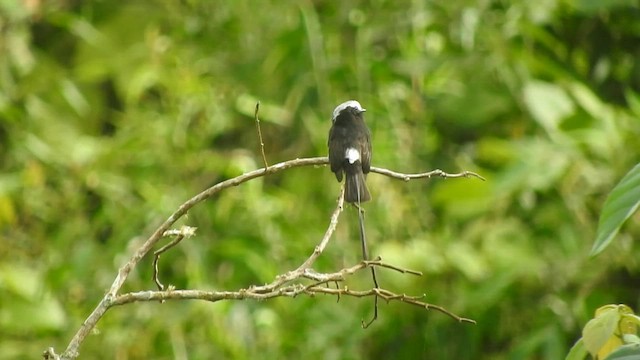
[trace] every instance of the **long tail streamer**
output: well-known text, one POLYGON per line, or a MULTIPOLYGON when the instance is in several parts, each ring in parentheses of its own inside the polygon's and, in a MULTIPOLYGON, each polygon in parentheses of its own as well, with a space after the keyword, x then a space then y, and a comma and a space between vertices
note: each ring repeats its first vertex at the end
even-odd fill
MULTIPOLYGON (((364 262, 370 260, 366 241, 366 237, 364 221, 364 210, 361 206, 360 195, 360 185, 359 181, 356 181, 357 191, 357 208, 359 216, 359 220, 360 236, 363 258, 364 262)), ((374 313, 373 317, 370 321, 366 323, 363 320, 362 325, 363 328, 367 328, 371 323, 377 319, 378 313, 378 296, 374 296, 374 313)), ((377 280, 376 274, 375 267, 371 267, 372 278, 375 288, 378 289, 379 287, 377 280)))

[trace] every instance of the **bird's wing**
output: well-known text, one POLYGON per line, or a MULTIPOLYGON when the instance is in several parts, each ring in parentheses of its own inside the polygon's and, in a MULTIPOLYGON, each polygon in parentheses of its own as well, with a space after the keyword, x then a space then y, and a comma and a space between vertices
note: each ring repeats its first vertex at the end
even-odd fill
POLYGON ((331 171, 335 173, 338 181, 342 181, 342 169, 344 158, 345 151, 344 144, 337 140, 342 137, 345 137, 338 133, 346 131, 344 128, 332 126, 330 130, 328 143, 329 151, 329 159, 331 171))
POLYGON ((368 127, 365 134, 360 142, 361 146, 360 150, 361 154, 361 158, 363 173, 368 174, 370 169, 372 153, 371 136, 368 127))

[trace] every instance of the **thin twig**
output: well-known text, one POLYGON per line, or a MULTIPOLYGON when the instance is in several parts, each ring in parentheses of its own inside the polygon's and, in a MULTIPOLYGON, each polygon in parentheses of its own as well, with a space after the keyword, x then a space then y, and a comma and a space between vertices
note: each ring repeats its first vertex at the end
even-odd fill
MULTIPOLYGON (((402 273, 407 273, 420 276, 422 273, 418 271, 403 268, 385 263, 380 257, 370 261, 363 261, 351 267, 342 269, 336 272, 327 274, 323 273, 319 273, 312 270, 308 269, 300 276, 317 282, 311 285, 313 286, 333 281, 343 281, 348 276, 368 267, 382 267, 402 273)), ((294 278, 287 281, 295 280, 294 278)))
MULTIPOLYGON (((377 292, 374 296, 374 313, 372 317, 369 321, 365 323, 365 321, 361 319, 361 328, 363 329, 367 329, 371 324, 377 320, 378 316, 378 302, 379 298, 377 294, 377 292)), ((377 287, 373 288, 376 289, 380 289, 377 287)))
POLYGON ((164 285, 160 282, 158 274, 158 265, 161 254, 178 244, 183 238, 184 240, 184 235, 178 235, 169 243, 154 252, 154 258, 153 265, 154 269, 153 274, 153 279, 157 286, 160 291, 165 290, 164 285))
POLYGON ((384 168, 372 167, 371 166, 370 171, 376 173, 401 180, 407 181, 415 179, 438 177, 445 178, 465 178, 474 177, 486 182, 486 179, 480 175, 474 172, 468 171, 464 171, 460 173, 447 173, 439 169, 434 170, 424 173, 408 174, 392 171, 384 168))
POLYGON ((255 119, 257 131, 260 143, 260 148, 264 164, 265 170, 269 168, 267 161, 264 148, 264 144, 262 135, 261 130, 260 121, 258 116, 260 104, 259 100, 256 104, 254 117, 255 119))
POLYGON ((160 281, 158 275, 159 271, 158 270, 158 263, 160 258, 160 254, 154 254, 153 269, 153 280, 160 291, 164 290, 164 286, 160 281))
POLYGON ((377 256, 374 260, 365 261, 364 263, 368 266, 376 266, 383 267, 397 271, 402 273, 406 273, 418 276, 422 276, 423 274, 422 272, 408 269, 401 268, 396 266, 381 262, 381 257, 377 256))
POLYGON ((386 290, 373 288, 365 291, 357 291, 346 288, 336 290, 336 289, 324 287, 313 288, 307 289, 308 292, 329 294, 331 295, 335 295, 339 294, 343 296, 361 297, 378 296, 388 301, 398 301, 424 308, 426 310, 430 310, 432 309, 440 312, 460 322, 476 324, 476 320, 461 317, 442 307, 417 300, 419 297, 414 297, 403 294, 396 294, 386 290))
MULTIPOLYGON (((374 260, 366 261, 362 261, 355 265, 333 273, 324 274, 316 272, 310 269, 307 269, 299 276, 307 279, 315 281, 315 282, 307 286, 312 287, 333 282, 335 282, 337 287, 337 283, 345 280, 347 276, 352 275, 361 270, 370 267, 381 267, 396 271, 403 274, 423 275, 422 273, 414 270, 406 269, 383 262, 379 256, 374 260)), ((298 278, 293 278, 287 281, 295 280, 298 278)), ((250 290, 255 291, 255 287, 250 290)), ((280 283, 281 285, 285 283, 280 283)))
POLYGON ((160 291, 165 290, 164 285, 160 282, 158 274, 158 265, 161 254, 174 247, 186 237, 190 237, 195 235, 196 227, 183 226, 178 230, 168 230, 163 233, 163 237, 172 236, 177 236, 173 240, 154 252, 153 271, 153 279, 155 283, 160 291))

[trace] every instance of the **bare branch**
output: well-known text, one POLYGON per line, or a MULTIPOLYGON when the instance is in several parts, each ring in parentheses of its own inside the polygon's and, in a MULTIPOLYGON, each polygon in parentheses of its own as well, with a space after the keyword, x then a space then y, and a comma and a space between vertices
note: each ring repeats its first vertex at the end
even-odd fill
MULTIPOLYGON (((187 290, 178 291, 171 289, 155 292, 142 292, 117 295, 131 272, 145 255, 146 256, 164 235, 176 235, 170 227, 196 205, 225 189, 238 185, 256 178, 280 172, 292 168, 306 166, 323 166, 328 164, 328 157, 322 157, 295 159, 268 166, 264 152, 264 146, 260 132, 258 114, 259 105, 257 105, 255 114, 261 145, 264 167, 221 182, 201 192, 184 203, 160 225, 144 243, 138 247, 132 256, 119 270, 108 291, 75 334, 63 354, 57 355, 51 347, 43 353, 44 358, 57 359, 77 359, 80 345, 110 307, 136 301, 140 301, 196 298, 194 294, 199 294, 211 302, 223 299, 233 299, 250 298, 246 295, 251 293, 251 298, 269 298, 277 296, 291 296, 303 290, 307 293, 322 292, 328 293, 326 287, 308 288, 299 284, 283 286, 285 284, 301 277, 314 278, 318 281, 329 276, 328 281, 341 281, 344 276, 359 269, 344 269, 345 273, 323 274, 314 273, 310 268, 324 250, 337 225, 339 216, 343 209, 343 192, 339 197, 338 204, 331 217, 330 223, 321 242, 307 260, 296 269, 277 277, 275 281, 269 284, 235 292, 216 293, 187 290), (223 294, 228 297, 219 298, 223 294)), ((480 175, 467 171, 456 174, 449 174, 439 170, 418 174, 404 174, 381 168, 371 167, 371 171, 383 175, 407 181, 413 179, 437 177, 449 178, 466 177, 475 177, 484 180, 480 175)), ((469 321, 449 313, 446 309, 433 305, 423 303, 403 295, 398 298, 405 302, 437 310, 449 315, 460 321, 469 321)), ((376 260, 362 263, 363 268, 379 266, 398 271, 402 269, 389 265, 384 265, 376 260)), ((397 299, 382 289, 372 289, 369 296, 378 295, 386 300, 397 299)), ((336 295, 356 296, 355 294, 343 289, 335 289, 336 295)), ((158 250, 155 266, 161 253, 163 249, 158 250)), ((168 246, 172 246, 181 240, 174 240, 168 246)), ((164 288, 156 277, 159 288, 164 288)), ((405 271, 416 275, 417 272, 405 271)))
POLYGON ((460 173, 452 173, 454 174, 447 173, 439 169, 423 173, 411 174, 407 174, 396 172, 383 168, 371 167, 370 171, 376 173, 401 180, 407 181, 415 179, 438 177, 445 178, 459 178, 463 177, 465 178, 474 177, 484 181, 486 181, 486 179, 478 174, 470 171, 464 171, 460 173))
POLYGON ((387 302, 398 301, 421 307, 427 310, 434 309, 460 322, 476 323, 475 321, 467 318, 461 317, 440 306, 431 304, 421 301, 424 296, 411 296, 404 294, 398 294, 382 288, 373 288, 361 291, 350 289, 346 287, 333 289, 321 285, 335 281, 344 281, 346 276, 367 268, 376 266, 391 269, 403 273, 419 274, 419 272, 401 268, 384 263, 380 258, 372 261, 363 261, 355 265, 333 273, 322 274, 318 273, 302 272, 296 277, 284 282, 278 277, 270 286, 261 287, 255 287, 233 291, 172 290, 160 291, 144 291, 128 293, 115 297, 108 306, 117 306, 137 302, 176 300, 202 300, 212 302, 223 300, 242 300, 246 299, 263 300, 279 297, 295 297, 302 294, 312 295, 319 294, 325 294, 339 296, 364 297, 380 297, 387 302), (310 285, 305 286, 298 283, 286 284, 301 277, 310 278, 318 281, 310 285), (280 286, 271 286, 276 283, 280 286))

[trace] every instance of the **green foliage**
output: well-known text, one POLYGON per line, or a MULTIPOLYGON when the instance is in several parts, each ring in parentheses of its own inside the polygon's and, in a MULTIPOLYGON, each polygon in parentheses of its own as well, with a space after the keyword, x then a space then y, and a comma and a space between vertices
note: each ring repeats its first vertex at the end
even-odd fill
POLYGON ((587 353, 591 354, 592 358, 597 359, 632 359, 637 358, 640 354, 639 350, 640 340, 638 336, 638 327, 640 324, 640 318, 634 314, 632 309, 625 305, 605 305, 596 310, 595 317, 586 324, 583 330, 583 337, 575 344, 566 358, 566 360, 579 360, 587 358, 587 353))
POLYGON ((633 215, 640 205, 640 164, 638 164, 624 176, 612 191, 605 202, 598 226, 596 240, 591 251, 591 255, 596 255, 605 249, 609 244, 617 233, 624 222, 633 215))
MULTIPOLYGON (((150 232, 185 200, 215 183, 262 166, 253 117, 255 102, 261 100, 262 129, 269 163, 293 158, 325 155, 330 113, 338 103, 355 97, 365 106, 373 137, 373 165, 405 172, 472 170, 489 180, 456 179, 403 182, 372 174, 367 179, 374 200, 366 205, 370 251, 387 261, 425 273, 420 279, 382 271, 380 281, 386 288, 409 294, 426 294, 426 299, 479 322, 475 327, 456 323, 439 314, 396 304, 381 304, 379 320, 364 332, 359 321, 372 315, 371 301, 322 297, 250 302, 136 304, 110 310, 80 350, 83 358, 302 358, 557 359, 565 357, 597 307, 622 302, 638 310, 639 223, 632 209, 638 197, 614 186, 640 159, 640 86, 639 7, 632 1, 372 1, 332 2, 163 0, 146 2, 0 1, 0 358, 36 358, 49 345, 60 352, 112 282, 117 270, 150 232), (616 238, 599 257, 588 257, 595 236, 609 236, 630 215, 616 238), (610 217, 607 195, 627 211, 610 217), (612 226, 597 234, 599 214, 612 226)), ((328 168, 300 168, 250 182, 224 192, 196 208, 177 224, 198 227, 197 235, 161 257, 162 282, 181 288, 234 289, 262 283, 296 266, 312 252, 325 230, 340 187, 328 168)), ((318 271, 334 270, 359 261, 356 212, 347 208, 334 238, 318 263, 318 271)), ((151 259, 145 258, 126 283, 125 290, 153 289, 151 259)), ((371 280, 365 276, 348 280, 349 288, 368 288, 371 280)))

